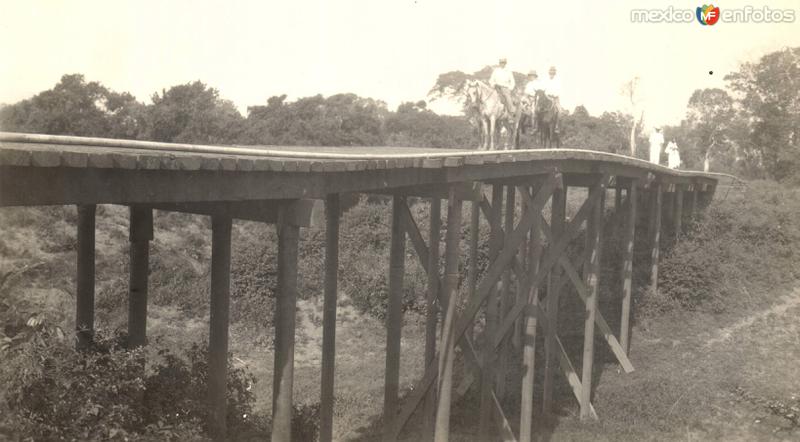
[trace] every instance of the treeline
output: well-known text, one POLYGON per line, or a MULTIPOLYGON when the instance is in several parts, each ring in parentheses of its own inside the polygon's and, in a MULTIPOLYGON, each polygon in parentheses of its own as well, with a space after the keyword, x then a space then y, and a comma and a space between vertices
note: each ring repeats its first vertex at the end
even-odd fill
POLYGON ((221 98, 217 90, 199 81, 173 87, 152 95, 152 104, 142 104, 129 93, 113 91, 96 81, 88 81, 80 74, 66 75, 51 89, 19 102, 0 108, 0 128, 6 131, 120 138, 182 143, 335 146, 385 146, 400 145, 430 147, 464 147, 477 145, 476 135, 465 117, 439 116, 426 109, 425 101, 401 104, 396 111, 389 111, 384 102, 351 94, 339 94, 328 97, 319 95, 286 102, 286 95, 269 98, 266 105, 248 107, 248 117, 243 117, 231 101, 221 98))

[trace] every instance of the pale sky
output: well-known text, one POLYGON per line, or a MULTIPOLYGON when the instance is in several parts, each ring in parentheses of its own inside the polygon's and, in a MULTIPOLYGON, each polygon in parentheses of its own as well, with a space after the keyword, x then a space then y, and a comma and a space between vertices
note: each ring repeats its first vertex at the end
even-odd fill
POLYGON ((563 104, 570 109, 583 103, 594 116, 605 110, 627 110, 619 91, 623 83, 637 74, 641 79, 642 104, 648 124, 674 123, 684 116, 686 103, 694 88, 723 86, 723 76, 743 61, 753 61, 773 50, 800 45, 800 0, 770 0, 764 3, 739 0, 726 0, 720 8, 767 7, 774 9, 794 9, 797 20, 791 24, 730 23, 702 26, 697 23, 653 24, 631 23, 630 8, 696 8, 700 3, 634 0, 573 2, 433 0, 314 0, 246 1, 164 0, 158 1, 0 0, 0 103, 12 103, 52 87, 64 73, 80 73, 117 91, 128 91, 146 103, 154 92, 198 79, 218 89, 222 97, 232 100, 244 114, 247 106, 264 104, 269 96, 287 94, 291 100, 310 95, 349 92, 386 101, 393 110, 400 102, 424 99, 439 74, 450 70, 474 71, 507 56, 510 68, 522 72, 535 68, 541 73, 554 63, 562 76, 563 104))

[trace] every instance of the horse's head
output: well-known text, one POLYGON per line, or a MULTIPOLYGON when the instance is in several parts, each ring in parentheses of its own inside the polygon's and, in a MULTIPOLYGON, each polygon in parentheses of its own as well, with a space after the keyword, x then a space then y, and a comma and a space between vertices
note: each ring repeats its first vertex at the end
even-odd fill
POLYGON ((537 90, 535 97, 535 106, 534 110, 537 112, 545 112, 551 108, 552 103, 543 90, 537 90))
POLYGON ((479 86, 476 79, 469 79, 464 82, 463 91, 469 103, 476 104, 480 101, 480 91, 479 86))

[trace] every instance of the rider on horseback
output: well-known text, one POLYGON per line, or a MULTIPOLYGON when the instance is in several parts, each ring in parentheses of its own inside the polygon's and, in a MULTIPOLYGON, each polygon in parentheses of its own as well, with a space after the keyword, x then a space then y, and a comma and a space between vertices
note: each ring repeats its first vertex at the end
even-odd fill
MULTIPOLYGON (((530 106, 530 110, 531 114, 535 108, 535 102, 537 91, 544 90, 544 86, 543 81, 539 80, 537 72, 535 70, 531 70, 528 74, 528 81, 524 88, 524 93, 527 99, 530 106)), ((533 130, 536 130, 536 120, 532 119, 533 130)))
MULTIPOLYGON (((562 108, 560 104, 561 84, 560 78, 556 78, 556 70, 555 66, 551 66, 549 70, 549 79, 544 82, 544 90, 547 96, 552 100, 554 108, 556 109, 558 115, 562 115, 562 108)), ((555 131, 557 135, 560 131, 560 118, 556 120, 556 126, 555 131)))
POLYGON ((489 84, 497 90, 510 115, 515 115, 515 109, 512 97, 511 92, 515 87, 515 80, 512 71, 506 69, 507 60, 504 58, 500 58, 498 67, 495 67, 489 80, 489 84))

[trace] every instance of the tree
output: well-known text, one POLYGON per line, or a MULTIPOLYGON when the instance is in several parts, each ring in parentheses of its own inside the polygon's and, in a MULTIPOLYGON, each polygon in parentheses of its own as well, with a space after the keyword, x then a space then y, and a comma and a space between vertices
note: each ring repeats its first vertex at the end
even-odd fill
POLYGON ((735 115, 733 100, 727 92, 718 88, 696 90, 689 99, 686 119, 688 130, 688 145, 684 145, 684 151, 702 161, 704 171, 709 171, 711 155, 726 158, 725 164, 731 165, 735 161, 734 154, 735 149, 730 136, 731 124, 735 115))
POLYGON ((725 77, 730 88, 739 100, 739 120, 743 123, 736 128, 740 139, 741 156, 752 168, 754 164, 765 169, 768 174, 776 179, 800 182, 800 110, 800 46, 767 54, 756 63, 745 63, 740 66, 739 70, 725 77))
POLYGON ((150 140, 169 142, 215 144, 228 144, 236 142, 242 129, 243 118, 232 102, 220 98, 217 90, 198 81, 182 85, 174 86, 160 94, 156 93, 152 97, 153 104, 147 107, 146 116, 146 129, 141 137, 150 140))
POLYGON ((644 111, 639 109, 639 104, 640 98, 638 92, 639 77, 637 76, 624 84, 621 89, 621 94, 628 100, 630 107, 630 112, 634 117, 630 123, 629 144, 629 156, 636 157, 636 131, 637 127, 641 126, 644 116, 644 111), (638 122, 635 119, 635 115, 640 115, 638 122))
POLYGON ((136 138, 143 125, 143 106, 129 93, 118 93, 110 90, 98 82, 86 82, 83 74, 68 74, 63 76, 54 88, 40 93, 31 98, 0 109, 0 125, 4 130, 36 133, 125 138, 136 138))

